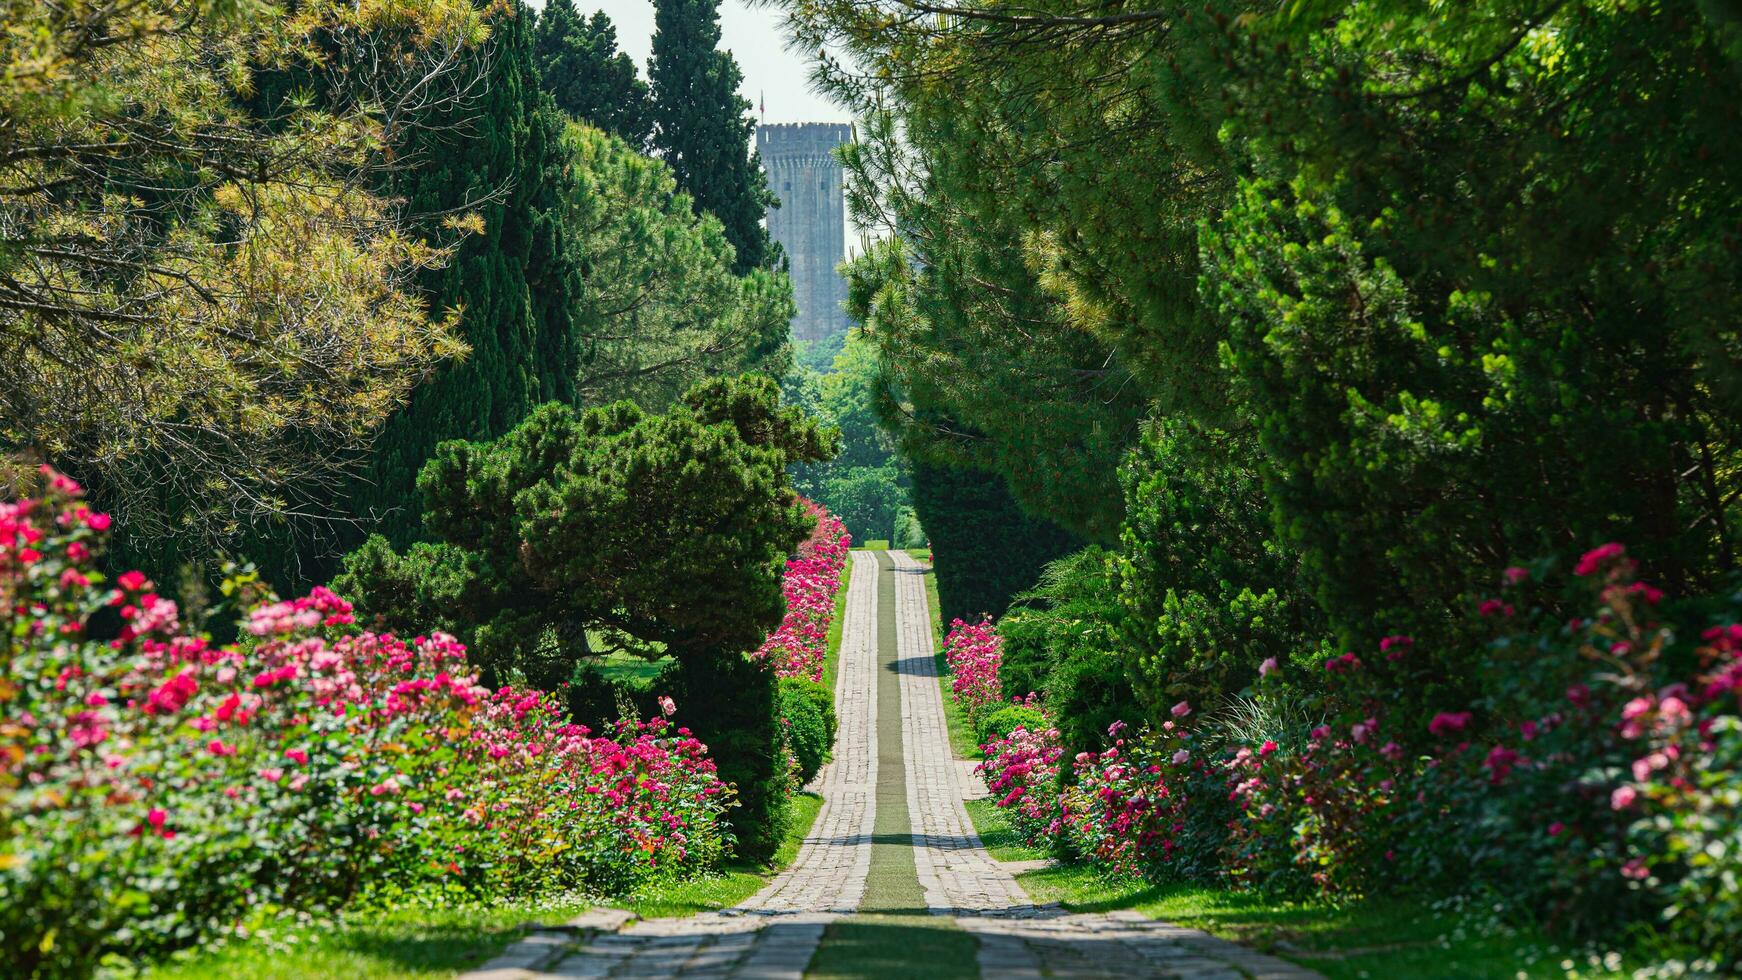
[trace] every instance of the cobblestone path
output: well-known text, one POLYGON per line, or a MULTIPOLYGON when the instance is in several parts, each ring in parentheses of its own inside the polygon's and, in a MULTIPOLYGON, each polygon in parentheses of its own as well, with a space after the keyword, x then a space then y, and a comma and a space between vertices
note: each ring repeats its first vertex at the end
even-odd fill
MULTIPOLYGON (((986 854, 963 805, 972 777, 950 751, 922 567, 903 552, 889 552, 882 565, 868 552, 854 552, 837 682, 839 733, 833 759, 812 787, 825 797, 818 819, 792 866, 738 907, 683 919, 646 920, 595 936, 542 970, 490 970, 491 977, 802 977, 815 956, 831 976, 872 976, 889 967, 841 965, 845 939, 816 956, 829 924, 850 932, 856 922, 913 936, 911 959, 898 971, 909 976, 956 975, 961 969, 927 968, 926 951, 973 941, 980 973, 986 977, 1170 977, 1209 980, 1247 977, 1268 980, 1309 980, 1318 974, 1200 932, 1145 919, 1136 913, 1074 914, 1032 903, 1009 870, 986 854), (901 746, 883 745, 891 775, 902 761, 911 841, 876 827, 879 736, 877 711, 879 683, 895 683, 899 691, 899 726, 887 711, 882 739, 898 738, 901 746), (868 910, 881 904, 866 897, 875 845, 887 878, 891 843, 912 845, 912 874, 905 889, 923 895, 924 909, 904 909, 902 915, 851 916, 864 900, 868 910), (894 627, 897 646, 886 677, 877 669, 878 622, 894 627), (878 608, 879 592, 894 596, 894 614, 878 608)), ((899 790, 891 784, 886 807, 900 808, 899 790)))

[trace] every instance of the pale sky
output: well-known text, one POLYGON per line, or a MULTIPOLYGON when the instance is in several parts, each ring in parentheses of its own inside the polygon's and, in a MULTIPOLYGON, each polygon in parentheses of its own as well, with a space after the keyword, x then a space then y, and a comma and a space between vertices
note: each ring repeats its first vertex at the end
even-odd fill
MULTIPOLYGON (((761 120, 772 123, 811 122, 851 122, 851 115, 809 88, 809 57, 787 50, 787 39, 780 29, 781 12, 767 8, 752 8, 741 0, 721 0, 722 46, 732 52, 745 78, 741 93, 758 109, 766 103, 766 114, 761 120)), ((653 0, 576 0, 576 6, 584 17, 601 8, 616 26, 619 45, 634 61, 645 79, 654 25, 653 0)), ((529 0, 532 6, 542 8, 544 0, 529 0)))

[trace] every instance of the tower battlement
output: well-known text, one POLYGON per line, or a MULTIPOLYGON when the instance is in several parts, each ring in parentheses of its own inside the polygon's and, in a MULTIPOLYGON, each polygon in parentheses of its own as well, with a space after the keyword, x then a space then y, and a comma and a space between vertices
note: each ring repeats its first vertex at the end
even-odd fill
POLYGON ((818 341, 845 330, 849 324, 843 309, 847 286, 836 269, 845 257, 845 208, 842 170, 831 151, 853 138, 852 125, 836 123, 761 124, 757 130, 757 148, 768 177, 769 187, 780 203, 767 216, 770 235, 781 244, 787 255, 797 312, 792 324, 792 335, 799 340, 818 341))

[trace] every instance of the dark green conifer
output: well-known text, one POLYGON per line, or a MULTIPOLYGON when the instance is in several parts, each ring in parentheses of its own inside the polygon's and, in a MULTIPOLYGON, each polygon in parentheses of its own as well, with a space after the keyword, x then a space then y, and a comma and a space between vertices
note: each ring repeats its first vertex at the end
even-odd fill
POLYGON ((604 11, 595 12, 590 19, 581 16, 573 0, 549 0, 534 29, 534 55, 544 91, 551 95, 557 108, 577 119, 619 136, 638 151, 647 149, 653 124, 648 85, 641 79, 631 58, 617 48, 616 28, 604 11))
POLYGON ((738 94, 743 75, 730 53, 719 48, 721 36, 717 0, 656 0, 656 31, 649 68, 654 108, 653 147, 672 169, 680 189, 690 194, 694 207, 717 215, 737 253, 736 273, 761 265, 769 255, 769 242, 762 221, 772 200, 757 155, 750 150, 755 123, 748 113, 752 105, 738 94))

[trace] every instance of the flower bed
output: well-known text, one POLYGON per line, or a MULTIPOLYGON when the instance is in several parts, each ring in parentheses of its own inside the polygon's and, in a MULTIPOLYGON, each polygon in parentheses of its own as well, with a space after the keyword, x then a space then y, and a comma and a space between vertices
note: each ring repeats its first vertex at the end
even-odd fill
POLYGON ((770 634, 754 656, 770 664, 779 678, 801 678, 818 683, 822 678, 829 631, 832 623, 836 595, 852 541, 842 522, 817 504, 807 500, 802 503, 817 522, 811 537, 800 545, 796 556, 786 563, 782 586, 787 609, 781 625, 770 634))
POLYGON ((241 642, 220 646, 184 627, 178 608, 137 571, 106 582, 95 566, 110 522, 82 505, 76 485, 57 475, 44 499, 0 505, 0 615, 9 643, 0 696, 0 958, 28 973, 86 973, 103 954, 150 955, 190 944, 263 906, 334 909, 364 897, 430 889, 483 896, 574 889, 608 893, 715 863, 730 844, 718 822, 732 799, 700 742, 662 721, 625 720, 603 734, 568 724, 555 698, 537 692, 481 688, 465 668, 464 647, 442 633, 408 639, 356 630, 348 603, 325 588, 293 601, 248 603, 241 642))
POLYGON ((1227 883, 1292 896, 1409 890, 1436 894, 1488 887, 1568 932, 1595 937, 1643 923, 1707 958, 1704 968, 1734 969, 1742 950, 1742 655, 1742 593, 1673 606, 1660 591, 1638 580, 1623 548, 1611 544, 1583 556, 1561 600, 1530 569, 1507 569, 1501 596, 1474 604, 1473 621, 1489 623, 1497 638, 1479 657, 1486 675, 1508 679, 1483 698, 1429 712, 1415 730, 1396 706, 1398 691, 1432 690, 1432 668, 1409 637, 1388 636, 1369 653, 1343 653, 1323 661, 1322 683, 1301 684, 1273 661, 1265 663, 1255 694, 1205 716, 1183 701, 1160 726, 1129 735, 1116 723, 1104 751, 1079 753, 1061 786, 1057 728, 988 741, 982 766, 996 800, 1030 841, 1127 876, 1227 883), (1552 610, 1594 599, 1594 614, 1566 620, 1552 610))
POLYGON ((994 622, 988 617, 977 624, 955 619, 944 639, 944 656, 951 674, 951 691, 972 726, 977 726, 982 714, 1003 704, 1003 693, 1000 675, 1002 659, 1002 640, 996 632, 994 622))

